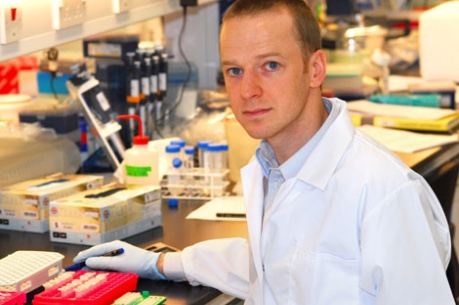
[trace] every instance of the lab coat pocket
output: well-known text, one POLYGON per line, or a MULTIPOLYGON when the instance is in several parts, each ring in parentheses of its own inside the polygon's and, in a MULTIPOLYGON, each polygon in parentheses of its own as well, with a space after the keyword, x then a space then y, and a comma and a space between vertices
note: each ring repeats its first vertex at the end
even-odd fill
POLYGON ((358 283, 359 263, 357 259, 346 259, 330 253, 317 253, 297 246, 290 265, 291 272, 291 276, 289 288, 289 304, 309 304, 318 305, 357 304, 359 297, 358 283))

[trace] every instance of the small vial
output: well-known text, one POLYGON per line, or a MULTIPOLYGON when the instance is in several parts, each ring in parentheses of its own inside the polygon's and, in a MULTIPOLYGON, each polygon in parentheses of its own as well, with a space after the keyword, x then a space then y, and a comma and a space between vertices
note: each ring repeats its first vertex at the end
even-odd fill
POLYGON ((184 159, 184 167, 188 170, 194 168, 194 156, 195 148, 192 146, 185 146, 184 149, 185 156, 184 159))
POLYGON ((222 167, 222 150, 220 144, 209 144, 208 149, 207 155, 207 159, 209 164, 208 168, 210 174, 205 178, 209 178, 210 182, 211 195, 220 196, 223 194, 222 187, 222 180, 220 176, 222 170, 221 165, 222 167))
POLYGON ((198 153, 198 167, 203 168, 205 168, 205 154, 210 143, 210 141, 200 141, 197 143, 198 153))
POLYGON ((208 151, 208 156, 209 168, 211 173, 220 173, 222 169, 222 163, 223 165, 222 158, 222 145, 220 144, 209 144, 207 149, 208 151))
POLYGON ((222 162, 222 169, 228 169, 228 157, 229 145, 227 143, 223 143, 221 144, 222 162))
POLYGON ((194 164, 194 154, 195 148, 192 146, 186 146, 184 150, 185 154, 184 163, 184 180, 186 184, 186 194, 189 196, 193 196, 193 190, 194 178, 193 174, 194 164))
POLYGON ((180 157, 180 147, 176 145, 167 145, 165 148, 167 164, 167 174, 168 188, 170 192, 175 194, 177 189, 171 186, 173 185, 177 185, 178 181, 180 178, 175 166, 174 165, 174 161, 176 165, 177 163, 178 162, 173 160, 181 160, 180 157))

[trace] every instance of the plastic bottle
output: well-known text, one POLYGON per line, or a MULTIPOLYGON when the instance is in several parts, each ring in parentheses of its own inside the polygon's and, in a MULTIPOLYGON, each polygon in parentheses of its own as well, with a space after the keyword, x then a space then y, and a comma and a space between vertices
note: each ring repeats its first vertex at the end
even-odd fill
POLYGON ((148 146, 149 138, 143 135, 142 128, 142 123, 140 117, 137 115, 118 115, 117 119, 136 119, 138 122, 138 135, 133 138, 133 147, 125 151, 124 162, 124 166, 126 174, 126 185, 148 185, 159 186, 158 161, 158 154, 157 150, 148 146))

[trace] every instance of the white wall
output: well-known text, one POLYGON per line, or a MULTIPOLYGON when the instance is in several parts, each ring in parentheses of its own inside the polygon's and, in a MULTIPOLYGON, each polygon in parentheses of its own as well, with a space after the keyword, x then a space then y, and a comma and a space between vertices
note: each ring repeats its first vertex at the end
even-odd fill
MULTIPOLYGON (((188 8, 187 21, 182 40, 182 48, 188 60, 195 63, 198 68, 199 80, 198 88, 205 89, 215 89, 217 86, 216 81, 217 71, 220 65, 219 51, 218 47, 219 31, 219 8, 218 3, 213 3, 198 7, 192 7, 188 8)), ((174 55, 173 61, 182 62, 184 61, 180 54, 178 46, 178 38, 183 23, 182 12, 181 11, 165 16, 165 32, 168 48, 174 55)))

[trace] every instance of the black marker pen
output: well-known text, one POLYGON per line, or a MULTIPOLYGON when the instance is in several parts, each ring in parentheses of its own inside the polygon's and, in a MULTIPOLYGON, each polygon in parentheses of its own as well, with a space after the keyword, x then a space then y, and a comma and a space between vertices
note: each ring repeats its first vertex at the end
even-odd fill
MULTIPOLYGON (((76 271, 81 270, 84 266, 85 268, 86 264, 84 260, 83 262, 77 263, 66 268, 65 267, 65 271, 76 271)), ((124 253, 124 249, 122 248, 120 248, 106 253, 100 256, 106 257, 110 257, 120 255, 124 253)))
POLYGON ((233 213, 217 212, 216 215, 216 217, 225 218, 246 218, 246 214, 244 213, 233 213))

